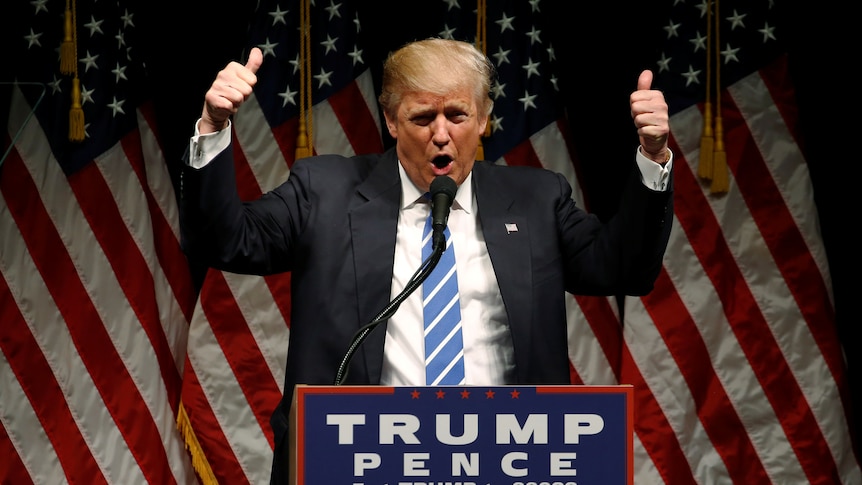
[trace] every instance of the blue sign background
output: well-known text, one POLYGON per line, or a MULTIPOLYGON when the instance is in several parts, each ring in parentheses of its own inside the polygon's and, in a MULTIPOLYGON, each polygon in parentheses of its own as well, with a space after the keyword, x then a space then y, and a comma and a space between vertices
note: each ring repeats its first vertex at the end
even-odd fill
POLYGON ((298 387, 296 393, 304 429, 297 437, 298 446, 304 447, 304 460, 300 465, 305 484, 386 484, 438 482, 496 484, 542 483, 555 484, 631 484, 631 425, 627 408, 632 391, 630 386, 452 387, 387 388, 356 386, 298 387), (496 418, 502 414, 513 414, 521 427, 530 414, 548 414, 548 444, 525 443, 496 444, 496 418), (415 435, 421 444, 404 444, 397 436, 394 444, 380 444, 378 416, 386 414, 407 414, 417 416, 421 424, 415 435), (435 417, 440 414, 451 415, 451 436, 463 434, 464 415, 478 414, 478 436, 475 442, 464 445, 441 444, 436 435, 435 417), (604 420, 604 427, 598 434, 581 436, 578 444, 565 444, 563 420, 565 414, 597 414, 604 420), (338 426, 327 425, 327 416, 335 414, 365 414, 365 424, 353 427, 353 444, 338 444, 338 426), (452 453, 478 453, 479 476, 452 476, 452 453), (576 476, 551 476, 551 453, 577 453, 570 466, 578 471, 576 476), (405 453, 429 453, 422 468, 430 470, 430 475, 405 477, 403 469, 405 453), (382 463, 377 468, 364 470, 362 476, 354 476, 354 456, 357 452, 378 454, 382 463), (530 471, 524 477, 508 476, 500 465, 504 455, 512 452, 524 452, 528 458, 514 462, 514 467, 530 471))

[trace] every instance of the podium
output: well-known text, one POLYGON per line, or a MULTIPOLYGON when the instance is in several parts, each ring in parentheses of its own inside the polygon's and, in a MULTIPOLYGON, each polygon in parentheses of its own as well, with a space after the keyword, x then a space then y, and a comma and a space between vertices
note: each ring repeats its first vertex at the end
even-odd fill
POLYGON ((629 385, 611 386, 438 386, 416 387, 356 386, 299 386, 295 390, 290 414, 291 484, 406 485, 573 485, 578 484, 629 485, 633 484, 633 387, 629 385))

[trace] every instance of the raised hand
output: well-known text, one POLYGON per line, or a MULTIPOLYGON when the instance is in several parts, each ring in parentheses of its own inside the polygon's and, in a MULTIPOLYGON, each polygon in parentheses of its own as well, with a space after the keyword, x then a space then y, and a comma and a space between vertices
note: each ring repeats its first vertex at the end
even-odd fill
POLYGON ((220 71, 206 94, 199 130, 201 134, 219 131, 226 127, 228 118, 237 112, 239 108, 252 92, 257 80, 256 73, 262 63, 263 59, 261 50, 255 47, 250 51, 248 60, 245 65, 233 61, 220 71))
POLYGON ((639 76, 637 84, 637 90, 632 93, 630 97, 631 114, 636 128, 644 155, 658 163, 665 163, 668 158, 667 143, 669 131, 669 120, 668 107, 661 91, 651 89, 651 84, 653 80, 653 73, 649 70, 644 70, 639 76))

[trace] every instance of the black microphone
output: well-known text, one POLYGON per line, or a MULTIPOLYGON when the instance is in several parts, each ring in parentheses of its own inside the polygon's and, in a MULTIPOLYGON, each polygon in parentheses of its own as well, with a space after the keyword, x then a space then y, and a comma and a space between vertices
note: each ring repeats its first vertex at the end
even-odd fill
POLYGON ((449 176, 438 176, 430 183, 430 192, 432 207, 433 248, 437 249, 441 245, 445 248, 445 238, 443 232, 447 224, 449 213, 457 191, 457 185, 449 176))

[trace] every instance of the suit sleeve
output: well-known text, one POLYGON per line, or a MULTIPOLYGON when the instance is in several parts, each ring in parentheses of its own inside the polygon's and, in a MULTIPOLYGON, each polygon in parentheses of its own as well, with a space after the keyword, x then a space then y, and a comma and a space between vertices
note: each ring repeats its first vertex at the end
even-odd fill
POLYGON ((222 270, 243 274, 265 275, 290 270, 291 240, 298 231, 294 221, 300 220, 301 203, 296 194, 303 193, 292 188, 295 183, 292 177, 281 186, 254 201, 242 201, 238 194, 230 146, 200 170, 184 164, 180 177, 180 220, 182 249, 192 262, 222 270))
POLYGON ((633 171, 626 184, 618 211, 606 224, 600 223, 594 215, 586 215, 572 204, 562 203, 558 211, 562 242, 567 267, 566 274, 566 288, 570 293, 589 295, 626 295, 641 296, 650 292, 659 273, 669 238, 673 215, 673 174, 668 182, 671 189, 664 191, 654 191, 646 187, 639 179, 637 171, 633 171))

